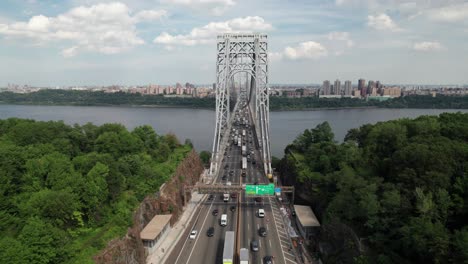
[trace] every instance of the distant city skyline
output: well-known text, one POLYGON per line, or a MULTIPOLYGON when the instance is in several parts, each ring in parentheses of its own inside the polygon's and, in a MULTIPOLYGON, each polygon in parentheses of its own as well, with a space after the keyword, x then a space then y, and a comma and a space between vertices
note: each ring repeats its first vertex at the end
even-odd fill
POLYGON ((158 0, 154 1, 134 0, 67 0, 58 2, 31 0, 1 1, 0 9, 0 88, 10 83, 35 86, 138 85, 157 83, 173 84, 186 80, 196 83, 210 84, 215 81, 216 35, 231 32, 259 32, 268 34, 270 58, 270 84, 320 84, 325 80, 351 80, 354 86, 359 78, 378 80, 386 84, 415 85, 464 85, 468 84, 468 10, 468 2, 461 0, 446 1, 442 0, 428 1, 423 0, 399 1, 385 0, 375 1, 353 0, 303 0, 291 2, 280 0, 212 0, 158 0))

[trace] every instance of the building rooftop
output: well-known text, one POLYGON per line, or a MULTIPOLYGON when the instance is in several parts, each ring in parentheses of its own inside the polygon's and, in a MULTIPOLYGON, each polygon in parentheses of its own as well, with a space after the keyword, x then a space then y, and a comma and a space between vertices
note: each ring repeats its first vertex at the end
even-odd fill
POLYGON ((294 205, 294 209, 296 213, 296 215, 303 227, 316 227, 320 226, 320 224, 318 220, 312 210, 309 206, 298 205, 294 205))
POLYGON ((169 215, 156 215, 145 227, 142 231, 141 230, 140 236, 142 240, 153 240, 159 235, 162 230, 170 220, 172 215, 168 214, 169 215))

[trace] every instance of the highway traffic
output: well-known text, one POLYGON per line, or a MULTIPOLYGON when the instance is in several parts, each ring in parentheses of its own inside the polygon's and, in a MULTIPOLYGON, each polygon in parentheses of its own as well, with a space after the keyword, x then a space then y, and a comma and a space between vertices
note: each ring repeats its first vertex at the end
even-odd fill
MULTIPOLYGON (((223 251, 226 231, 235 231, 239 228, 238 246, 233 251, 239 253, 240 248, 245 248, 244 253, 245 256, 248 249, 249 263, 286 263, 280 238, 278 228, 285 228, 275 220, 272 213, 272 202, 276 202, 273 197, 247 196, 244 191, 239 194, 235 193, 226 194, 222 193, 213 193, 208 195, 202 203, 197 216, 193 222, 188 224, 187 236, 181 238, 176 247, 182 250, 173 250, 166 263, 223 263, 223 251), (188 234, 196 229, 196 235, 188 234)), ((222 164, 216 179, 216 183, 225 185, 268 184, 269 180, 264 173, 260 152, 251 118, 245 107, 236 113, 230 134, 229 146, 226 147, 222 164)), ((296 263, 289 260, 287 263, 296 263)), ((228 263, 225 258, 224 263, 228 263)))

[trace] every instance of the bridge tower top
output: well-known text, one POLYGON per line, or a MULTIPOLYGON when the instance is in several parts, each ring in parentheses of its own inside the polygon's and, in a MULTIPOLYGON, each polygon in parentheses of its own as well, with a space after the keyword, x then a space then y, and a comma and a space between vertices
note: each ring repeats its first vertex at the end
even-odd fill
POLYGON ((234 74, 243 73, 249 83, 249 87, 241 91, 242 98, 246 98, 247 103, 242 106, 235 105, 234 110, 247 106, 251 114, 258 139, 258 145, 261 151, 264 167, 264 171, 268 174, 272 174, 271 165, 271 160, 269 136, 269 116, 268 61, 268 38, 266 34, 256 33, 227 33, 217 36, 216 86, 216 118, 215 133, 213 145, 212 161, 210 169, 210 176, 218 172, 222 157, 221 153, 223 153, 227 144, 232 121, 230 117, 231 106, 230 89, 233 85, 234 81, 234 74))

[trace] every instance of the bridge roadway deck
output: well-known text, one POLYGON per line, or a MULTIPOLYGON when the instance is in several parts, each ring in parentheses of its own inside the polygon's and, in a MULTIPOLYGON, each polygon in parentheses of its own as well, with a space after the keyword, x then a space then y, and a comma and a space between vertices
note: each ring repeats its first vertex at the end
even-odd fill
MULTIPOLYGON (((175 247, 181 251, 174 250, 165 263, 172 263, 183 264, 187 263, 214 264, 222 263, 225 231, 234 231, 237 227, 237 213, 241 214, 240 219, 240 248, 244 247, 249 249, 250 259, 250 263, 262 263, 264 256, 271 255, 275 257, 274 263, 285 263, 279 237, 277 228, 272 213, 272 209, 269 198, 265 198, 260 202, 256 202, 253 198, 244 196, 243 193, 239 198, 241 203, 240 213, 237 205, 237 200, 231 198, 229 202, 225 203, 222 199, 222 193, 217 193, 212 201, 207 200, 202 203, 199 216, 189 226, 193 226, 199 232, 195 240, 188 239, 188 234, 190 230, 186 230, 186 236, 182 237, 175 247), (252 252, 250 248, 250 241, 257 240, 260 246, 258 252, 252 252), (224 227, 220 226, 220 218, 222 213, 226 213, 228 217, 228 225, 224 227), (267 228, 267 237, 260 237, 258 231, 261 226, 267 228), (264 218, 257 217, 256 213, 259 208, 263 208, 266 214, 264 218), (215 231, 212 237, 207 237, 207 231, 210 227, 214 227, 215 231), (214 209, 218 209, 219 213, 216 217, 212 213, 214 209), (235 211, 230 210, 230 206, 235 206, 235 211)), ((257 182, 260 184, 267 184, 268 180, 264 175, 259 151, 255 147, 253 143, 247 142, 247 149, 253 148, 255 157, 257 164, 248 163, 246 177, 241 177, 241 147, 233 145, 227 147, 227 154, 224 159, 219 175, 216 181, 221 184, 230 181, 234 185, 245 183, 250 184, 257 182), (222 179, 223 174, 227 176, 226 180, 222 179), (233 174, 228 173, 232 170, 233 174), (226 164, 229 166, 225 169, 226 164)), ((252 135, 256 134, 252 130, 252 135)))

